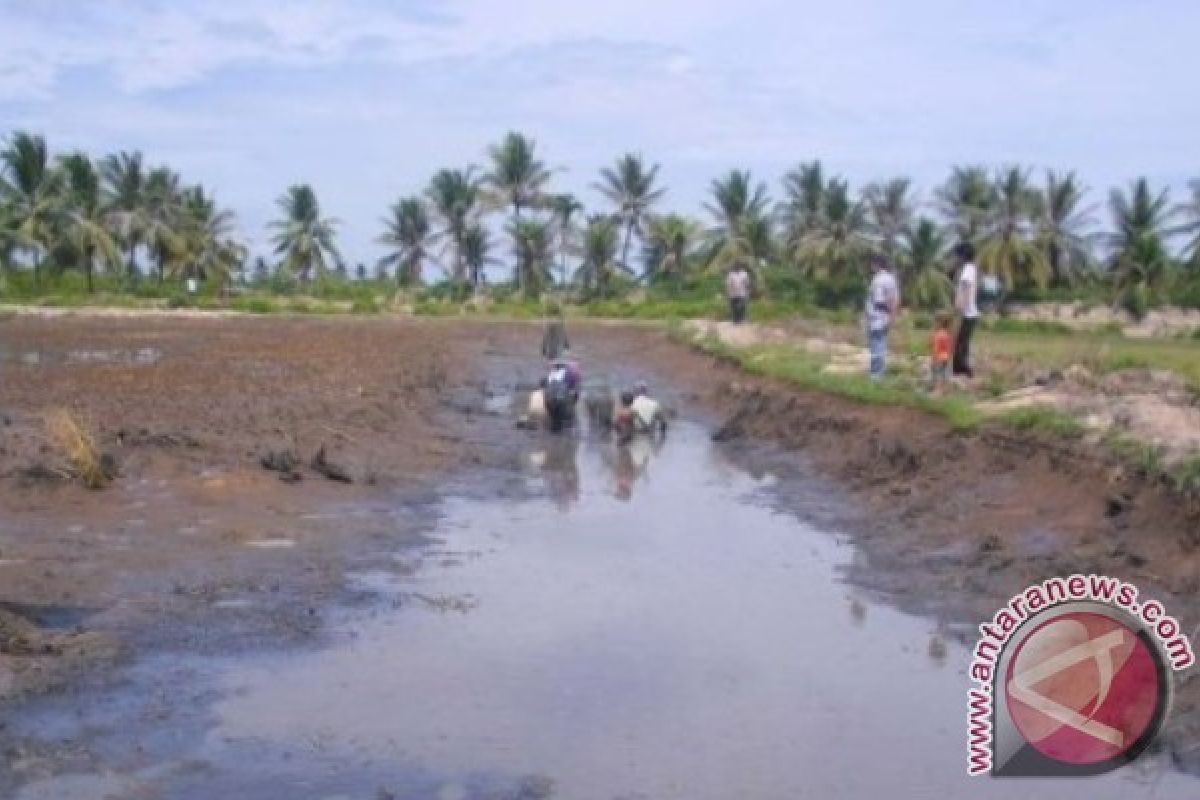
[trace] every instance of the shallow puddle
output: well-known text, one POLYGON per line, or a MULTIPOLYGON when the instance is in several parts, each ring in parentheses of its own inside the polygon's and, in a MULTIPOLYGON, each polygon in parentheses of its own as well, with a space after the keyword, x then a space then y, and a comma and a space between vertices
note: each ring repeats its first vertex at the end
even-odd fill
MULTIPOLYGON (((871 602, 838 580, 853 550, 836 532, 816 530, 793 512, 839 502, 826 486, 754 476, 724 457, 698 428, 681 423, 661 449, 530 435, 529 499, 452 500, 419 569, 378 569, 352 576, 351 586, 381 599, 368 610, 345 611, 343 632, 328 649, 247 659, 158 659, 138 665, 129 679, 182 687, 147 701, 138 717, 169 708, 140 738, 136 756, 113 744, 96 788, 131 787, 129 797, 350 798, 569 798, 576 800, 779 798, 1191 798, 1200 784, 1150 757, 1123 772, 1098 779, 1045 784, 968 779, 965 774, 966 653, 936 637, 936 624, 871 602)), ((116 697, 92 710, 22 721, 60 738, 113 723, 130 702, 116 697)), ((61 775, 55 783, 26 785, 23 798, 46 797, 45 788, 65 786, 61 775)))
POLYGON ((154 346, 133 348, 48 350, 16 350, 0 349, 0 361, 11 361, 33 366, 56 364, 98 364, 155 365, 162 357, 162 351, 154 346))

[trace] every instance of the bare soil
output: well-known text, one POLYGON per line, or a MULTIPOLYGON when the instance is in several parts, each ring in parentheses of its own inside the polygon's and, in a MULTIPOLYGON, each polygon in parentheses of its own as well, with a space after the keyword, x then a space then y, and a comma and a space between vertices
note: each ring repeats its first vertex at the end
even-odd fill
POLYGON ((0 324, 0 699, 56 688, 94 667, 113 663, 142 641, 201 650, 313 635, 321 605, 339 591, 345 564, 371 549, 418 538, 429 527, 436 487, 463 468, 505 458, 502 448, 469 447, 464 436, 502 434, 492 419, 483 420, 484 394, 476 363, 502 330, 490 325, 317 318, 187 318, 83 315, 73 316, 14 316, 0 324), (107 488, 89 491, 74 474, 71 459, 47 436, 46 416, 61 407, 82 423, 116 472, 107 488), (361 523, 352 537, 336 509, 399 496, 411 515, 361 523), (224 600, 249 594, 262 598, 265 614, 246 615, 218 637, 207 627, 224 600))
MULTIPOLYGON (((344 596, 343 573, 350 566, 419 539, 435 514, 431 502, 462 476, 512 468, 512 421, 487 413, 488 386, 498 370, 536 369, 536 331, 529 326, 465 321, 416 322, 390 319, 21 317, 0 321, 0 508, 0 700, 57 687, 143 647, 171 647, 199 653, 314 636, 322 606, 344 596), (45 436, 44 414, 65 406, 84 422, 116 465, 116 478, 106 490, 88 490, 70 478, 70 465, 45 436), (389 511, 346 526, 338 511, 386 498, 389 511), (267 612, 229 615, 222 602, 250 594, 267 612), (312 465, 321 450, 353 483, 330 479, 312 465), (263 469, 283 454, 295 462, 282 471, 263 469)), ((657 328, 591 324, 572 326, 572 339, 590 366, 626 380, 645 377, 673 406, 710 423, 716 437, 732 446, 784 453, 838 480, 856 504, 843 521, 860 547, 848 577, 907 609, 945 619, 948 633, 964 639, 1014 593, 1038 579, 1081 571, 1121 576, 1162 600, 1189 630, 1200 622, 1200 506, 1104 458, 1098 450, 991 429, 964 435, 917 411, 854 404, 745 374, 736 367, 672 342, 657 328)), ((1194 671, 1179 689, 1171 746, 1181 764, 1200 769, 1200 683, 1194 671)))

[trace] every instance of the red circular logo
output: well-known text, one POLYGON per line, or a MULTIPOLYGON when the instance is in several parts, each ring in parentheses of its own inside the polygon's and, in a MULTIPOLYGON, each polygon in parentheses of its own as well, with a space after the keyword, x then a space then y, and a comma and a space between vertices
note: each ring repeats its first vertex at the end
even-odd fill
POLYGON ((1144 745, 1152 727, 1161 719, 1165 695, 1159 660, 1141 635, 1120 621, 1099 613, 1078 611, 1058 614, 1026 636, 1010 660, 1004 686, 1011 718, 1023 738, 1046 757, 1069 765, 1094 765, 1119 758, 1144 745))

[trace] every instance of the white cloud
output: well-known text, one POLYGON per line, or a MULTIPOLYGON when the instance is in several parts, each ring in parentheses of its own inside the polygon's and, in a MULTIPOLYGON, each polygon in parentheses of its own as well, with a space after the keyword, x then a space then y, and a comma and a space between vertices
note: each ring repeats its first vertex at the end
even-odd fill
POLYGON ((312 180, 332 213, 346 220, 347 250, 367 258, 379 215, 398 192, 416 190, 437 166, 481 161, 485 144, 512 126, 534 134, 550 162, 571 167, 558 181, 594 201, 587 188, 595 169, 628 149, 662 162, 674 204, 696 211, 710 177, 733 166, 749 166, 769 182, 798 160, 818 157, 855 180, 896 173, 912 174, 927 187, 957 161, 1014 161, 1078 168, 1092 186, 1103 187, 1143 172, 1176 185, 1195 165, 1193 134, 1200 125, 1200 107, 1191 101, 1190 36, 1200 22, 1200 6, 1186 0, 1131 4, 1115 0, 1034 0, 1019 4, 964 4, 960 0, 856 1, 817 5, 771 0, 612 0, 604 4, 564 4, 550 0, 111 0, 104 2, 0 0, 0 117, 6 125, 44 129, 57 147, 143 148, 153 160, 170 160, 236 207, 249 235, 260 237, 274 197, 291 181, 312 180))

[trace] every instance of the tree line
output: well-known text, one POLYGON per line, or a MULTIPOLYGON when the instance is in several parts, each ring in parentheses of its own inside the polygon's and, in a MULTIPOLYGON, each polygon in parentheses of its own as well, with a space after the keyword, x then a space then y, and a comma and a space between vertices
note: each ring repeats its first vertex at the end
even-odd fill
MULTIPOLYGON (((440 281, 465 294, 478 287, 509 252, 512 287, 530 298, 553 286, 570 286, 586 297, 607 296, 639 283, 670 287, 740 261, 754 272, 770 271, 825 285, 860 285, 870 256, 883 255, 899 269, 909 299, 922 307, 945 304, 951 295, 948 252, 958 240, 975 244, 983 272, 997 276, 1008 290, 1104 288, 1119 302, 1143 307, 1166 299, 1173 287, 1200 276, 1200 180, 1193 180, 1183 203, 1139 177, 1098 203, 1073 171, 1036 173, 1025 166, 959 166, 925 199, 905 176, 870 183, 857 191, 818 161, 802 163, 782 177, 778 198, 748 170, 735 169, 713 180, 700 218, 663 209, 667 195, 658 166, 631 152, 600 171, 592 185, 606 206, 590 212, 575 195, 552 191, 554 170, 542 159, 532 138, 512 131, 486 150, 485 167, 440 168, 421 192, 398 198, 387 210, 378 240, 386 252, 376 266, 377 276, 411 288, 428 280, 431 265, 441 269, 440 281)), ((234 235, 234 219, 203 186, 185 183, 169 166, 149 166, 138 152, 122 152, 94 160, 80 151, 52 157, 42 136, 18 131, 7 137, 0 152, 0 258, 6 273, 27 268, 37 286, 45 272, 81 271, 90 289, 99 270, 136 282, 147 273, 159 282, 194 278, 222 283, 247 274, 247 248, 234 235)), ((324 215, 312 187, 296 184, 277 199, 278 216, 270 225, 275 264, 257 258, 254 276, 279 275, 302 283, 348 272, 337 245, 338 220, 324 215)))

